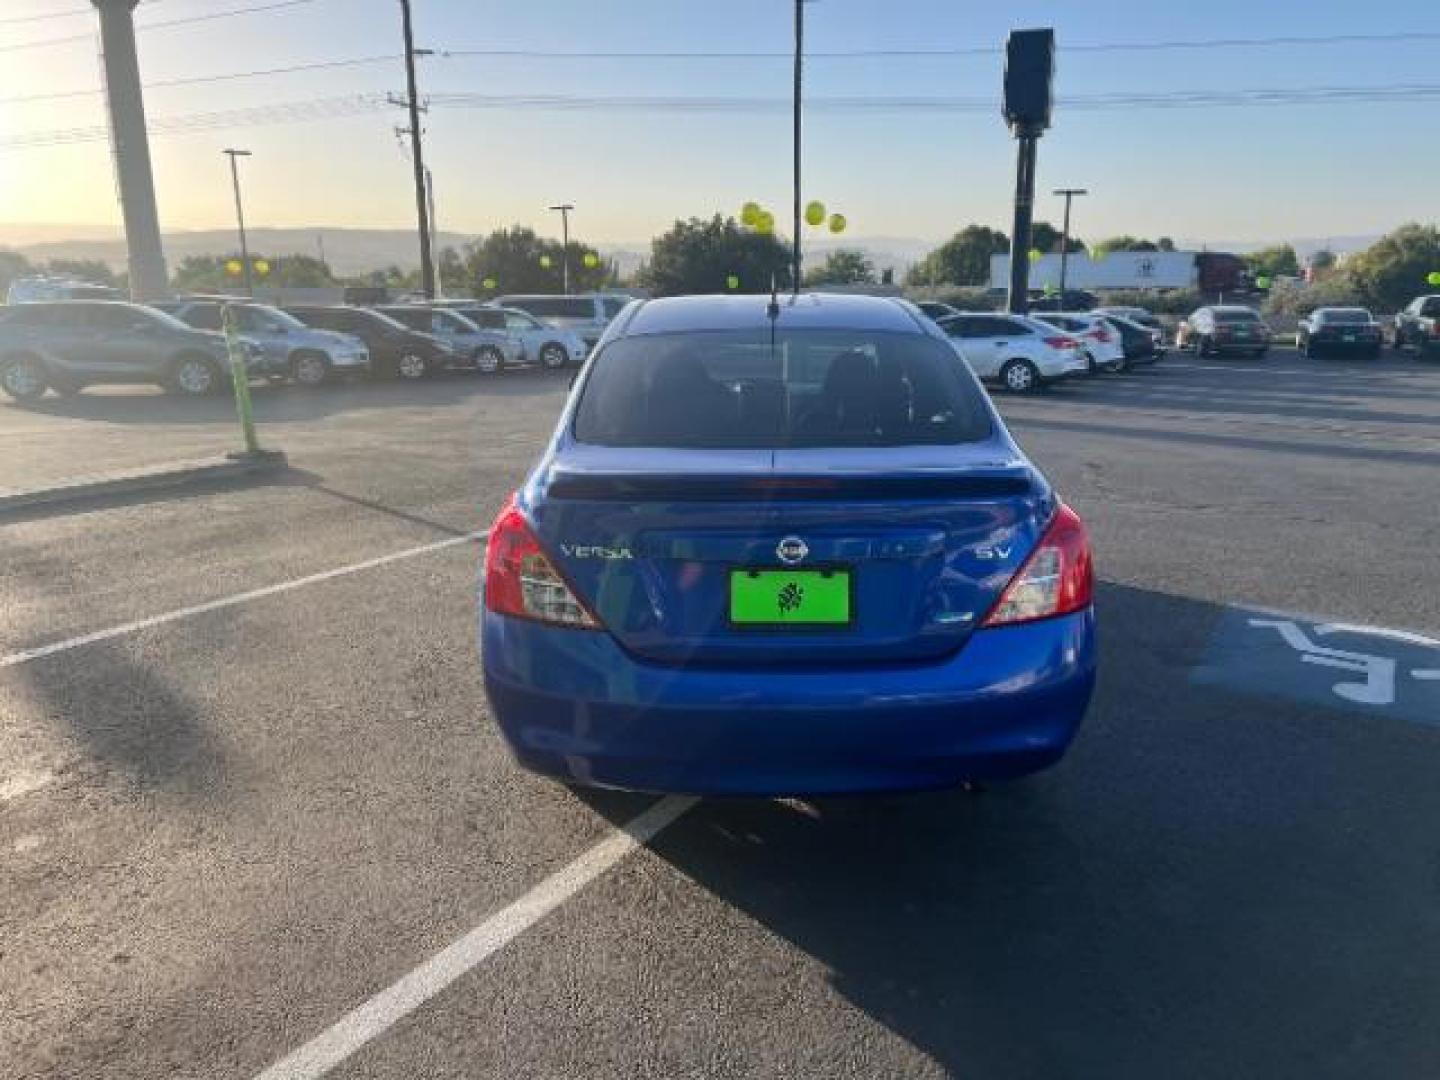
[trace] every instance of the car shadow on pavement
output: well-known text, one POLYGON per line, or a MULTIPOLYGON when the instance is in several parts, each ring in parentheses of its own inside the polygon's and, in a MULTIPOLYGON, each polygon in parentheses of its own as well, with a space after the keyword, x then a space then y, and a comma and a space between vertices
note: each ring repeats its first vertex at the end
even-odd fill
POLYGON ((220 739, 207 722, 204 704, 187 696, 163 677, 161 666, 138 659, 122 644, 96 642, 83 646, 84 653, 56 660, 41 657, 22 666, 20 675, 35 698, 38 709, 73 746, 78 758, 77 768, 87 776, 87 786, 122 785, 150 795, 164 794, 203 804, 220 798, 230 780, 231 764, 220 739))
MULTIPOLYGON (((1052 771, 985 791, 846 800, 705 800, 651 845, 682 875, 823 965, 838 993, 954 1075, 981 1077, 1329 1077, 1429 1075, 1440 1052, 1440 912, 1440 869, 1433 825, 1440 817, 1440 738, 1433 729, 1271 697, 1250 697, 1191 682, 1229 608, 1133 588, 1107 584, 1101 591, 1102 668, 1095 702, 1070 756, 1052 771)), ((745 988, 735 986, 733 1008, 744 1010, 745 988)))
MULTIPOLYGON (((550 374, 523 372, 503 378, 487 378, 456 373, 416 382, 361 380, 313 388, 288 385, 252 384, 251 392, 256 421, 262 424, 306 422, 360 409, 407 407, 435 408, 468 403, 477 398, 507 399, 563 395, 567 382, 550 374)), ((11 408, 63 418, 126 424, 200 424, 235 422, 235 404, 228 393, 194 399, 160 392, 112 392, 97 389, 66 398, 48 397, 22 405, 7 403, 11 408)))

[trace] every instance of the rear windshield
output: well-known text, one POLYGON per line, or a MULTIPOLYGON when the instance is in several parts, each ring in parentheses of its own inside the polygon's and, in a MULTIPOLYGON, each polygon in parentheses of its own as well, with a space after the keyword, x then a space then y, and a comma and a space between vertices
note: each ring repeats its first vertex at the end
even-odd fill
POLYGON ((1244 309, 1231 309, 1229 310, 1215 310, 1214 315, 1215 321, 1219 323, 1244 323, 1259 322, 1259 315, 1252 311, 1244 309))
POLYGON ((1371 322, 1372 318, 1369 312, 1363 309, 1327 309, 1320 312, 1321 321, 1329 323, 1348 324, 1362 324, 1371 322))
POLYGON ((982 392, 962 370, 958 355, 943 343, 923 335, 837 331, 779 332, 772 343, 769 333, 749 331, 700 332, 634 337, 613 342, 596 358, 577 410, 573 433, 580 442, 609 446, 650 446, 663 448, 832 446, 843 447, 955 444, 985 439, 992 431, 982 392))

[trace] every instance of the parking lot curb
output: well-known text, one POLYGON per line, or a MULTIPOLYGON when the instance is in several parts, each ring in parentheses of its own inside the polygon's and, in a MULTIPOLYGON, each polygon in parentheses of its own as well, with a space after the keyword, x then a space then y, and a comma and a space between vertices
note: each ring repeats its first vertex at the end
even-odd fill
POLYGON ((257 453, 239 452, 217 456, 163 464, 124 472, 82 477, 46 487, 27 489, 0 489, 0 519, 12 513, 40 508, 62 508, 66 506, 200 484, 238 480, 277 473, 289 469, 287 456, 281 451, 261 451, 257 453))

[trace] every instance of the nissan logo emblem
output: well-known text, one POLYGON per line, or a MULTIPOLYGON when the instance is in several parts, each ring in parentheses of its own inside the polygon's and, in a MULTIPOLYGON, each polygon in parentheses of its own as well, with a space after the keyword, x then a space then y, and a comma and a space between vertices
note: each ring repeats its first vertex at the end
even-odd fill
POLYGON ((781 540, 776 549, 776 555, 781 562, 787 565, 795 565, 803 561, 809 555, 809 547, 802 538, 791 536, 781 540))

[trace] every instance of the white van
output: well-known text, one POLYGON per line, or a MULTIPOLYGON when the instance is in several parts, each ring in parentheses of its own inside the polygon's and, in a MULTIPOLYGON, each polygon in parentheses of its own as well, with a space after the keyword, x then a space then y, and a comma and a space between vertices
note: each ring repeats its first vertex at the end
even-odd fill
POLYGON ((608 325, 633 298, 627 295, 604 293, 585 293, 569 295, 540 294, 499 296, 492 302, 495 306, 519 309, 547 324, 576 333, 586 342, 587 347, 592 349, 608 325))

